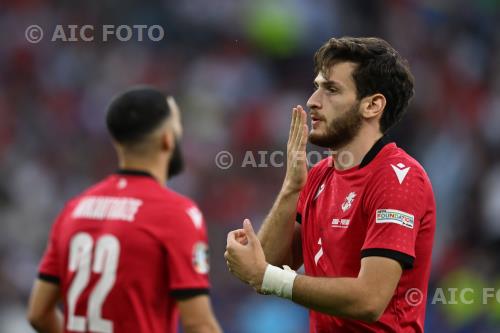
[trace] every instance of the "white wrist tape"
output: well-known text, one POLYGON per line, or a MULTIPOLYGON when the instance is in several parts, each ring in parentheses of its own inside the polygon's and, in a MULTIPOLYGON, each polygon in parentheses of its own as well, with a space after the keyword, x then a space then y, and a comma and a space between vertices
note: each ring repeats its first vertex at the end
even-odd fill
POLYGON ((264 276, 261 288, 261 291, 265 294, 272 294, 288 299, 292 299, 292 293, 294 281, 297 273, 287 266, 283 266, 284 269, 268 264, 264 276))

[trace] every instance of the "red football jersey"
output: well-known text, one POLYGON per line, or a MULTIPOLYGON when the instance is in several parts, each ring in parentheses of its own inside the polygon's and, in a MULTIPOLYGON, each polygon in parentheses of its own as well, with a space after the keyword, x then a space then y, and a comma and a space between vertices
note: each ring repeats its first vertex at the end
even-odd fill
POLYGON ((177 332, 178 318, 175 299, 207 293, 209 286, 208 275, 208 251, 205 224, 201 213, 192 201, 162 186, 146 173, 135 171, 119 171, 89 189, 81 195, 67 203, 53 226, 47 248, 42 260, 39 271, 39 278, 59 284, 63 295, 65 332, 177 332))
POLYGON ((431 184, 422 166, 401 149, 382 137, 367 154, 360 165, 343 171, 335 170, 331 156, 310 170, 307 182, 299 197, 297 218, 301 225, 304 264, 306 275, 321 277, 358 277, 362 257, 381 256, 394 259, 401 263, 404 270, 394 295, 379 321, 372 323, 335 317, 310 310, 310 333, 351 332, 423 332, 426 300, 431 264, 431 256, 435 227, 435 203, 431 184))

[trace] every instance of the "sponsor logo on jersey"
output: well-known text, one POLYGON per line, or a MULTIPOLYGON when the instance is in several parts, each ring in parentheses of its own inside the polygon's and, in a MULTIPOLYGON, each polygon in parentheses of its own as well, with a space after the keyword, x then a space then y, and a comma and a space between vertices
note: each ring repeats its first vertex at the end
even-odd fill
POLYGON ((129 222, 133 222, 136 214, 143 202, 141 200, 133 198, 114 197, 98 196, 89 196, 83 198, 72 212, 72 218, 83 218, 97 220, 120 220, 129 222))
POLYGON ((398 163, 396 166, 392 164, 391 165, 392 169, 393 169, 400 184, 403 182, 410 169, 410 167, 406 167, 403 163, 398 163))
POLYGON ((319 260, 323 255, 324 254, 322 246, 322 241, 320 237, 317 244, 320 246, 320 247, 314 258, 315 262, 316 266, 317 265, 319 260))
POLYGON ((414 215, 401 211, 393 209, 380 209, 376 211, 376 223, 394 223, 408 228, 413 229, 414 223, 414 215))
POLYGON ((200 274, 207 274, 209 271, 209 262, 208 245, 204 242, 201 241, 194 244, 193 249, 193 255, 192 260, 193 266, 196 272, 200 274))
POLYGON ((316 200, 323 191, 325 187, 325 186, 324 182, 319 188, 313 200, 313 201, 316 200))
POLYGON ((338 219, 334 218, 331 223, 331 226, 335 228, 348 228, 350 223, 350 219, 338 219))
POLYGON ((355 197, 356 197, 356 193, 354 192, 350 192, 346 197, 344 202, 341 206, 343 212, 346 212, 352 205, 352 203, 355 197))

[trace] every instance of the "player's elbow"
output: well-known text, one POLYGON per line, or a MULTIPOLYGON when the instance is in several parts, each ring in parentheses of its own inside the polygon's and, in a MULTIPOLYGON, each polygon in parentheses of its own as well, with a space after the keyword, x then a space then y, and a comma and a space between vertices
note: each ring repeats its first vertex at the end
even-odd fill
POLYGON ((39 330, 43 325, 44 321, 46 317, 43 313, 32 308, 29 308, 26 314, 26 318, 29 323, 35 330, 39 330))
POLYGON ((378 321, 382 316, 385 311, 386 304, 375 299, 366 302, 360 307, 360 311, 358 315, 359 319, 369 323, 373 323, 378 321))
POLYGON ((383 313, 383 311, 381 311, 378 309, 367 309, 361 313, 359 319, 360 319, 366 322, 371 323, 377 322, 381 317, 383 313))
POLYGON ((34 306, 30 305, 26 313, 26 318, 29 323, 36 331, 41 332, 49 331, 48 327, 52 327, 56 323, 57 315, 55 308, 46 308, 34 306))
POLYGON ((184 329, 185 333, 221 333, 220 329, 216 323, 211 321, 209 322, 204 322, 188 323, 184 324, 184 329))

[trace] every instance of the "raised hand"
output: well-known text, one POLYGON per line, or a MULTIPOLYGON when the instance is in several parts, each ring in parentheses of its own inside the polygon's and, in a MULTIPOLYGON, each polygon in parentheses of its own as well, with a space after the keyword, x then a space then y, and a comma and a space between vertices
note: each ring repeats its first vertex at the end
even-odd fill
POLYGON ((298 105, 297 107, 293 108, 292 117, 287 148, 287 168, 284 185, 288 189, 294 191, 301 191, 307 180, 307 168, 306 147, 308 135, 307 116, 302 106, 298 105))

